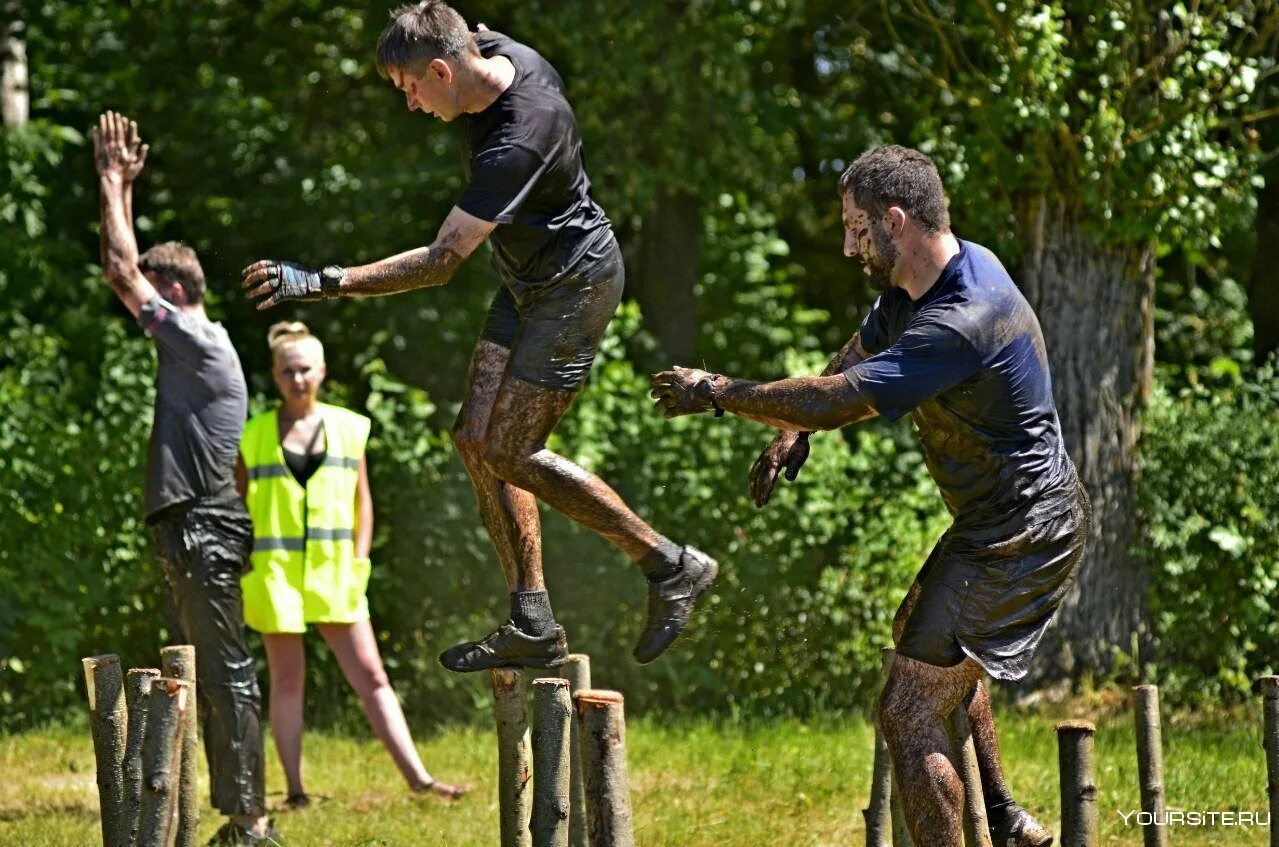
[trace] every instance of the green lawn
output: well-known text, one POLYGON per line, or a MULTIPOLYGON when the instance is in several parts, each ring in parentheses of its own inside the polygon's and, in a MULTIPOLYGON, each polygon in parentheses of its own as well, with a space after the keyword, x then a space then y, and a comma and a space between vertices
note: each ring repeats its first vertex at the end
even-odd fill
MULTIPOLYGON (((865 842, 860 811, 866 803, 872 745, 871 729, 860 719, 805 725, 792 720, 749 725, 680 720, 667 723, 652 717, 631 723, 628 733, 637 840, 644 847, 795 845, 859 845, 865 842)), ((451 729, 419 740, 426 763, 440 778, 464 781, 476 787, 471 797, 452 805, 405 793, 387 756, 368 737, 352 738, 317 732, 307 735, 305 752, 310 791, 322 798, 307 811, 274 813, 288 845, 363 847, 402 845, 496 845, 497 837, 494 735, 483 727, 451 729)), ((91 745, 84 725, 0 737, 0 846, 5 847, 56 847, 99 844, 91 745)), ((1265 810, 1266 787, 1258 714, 1242 711, 1203 720, 1175 714, 1164 719, 1169 806, 1186 810, 1265 810)), ((1055 827, 1058 815, 1055 736, 1051 717, 998 709, 1004 754, 1015 795, 1055 827)), ((1140 845, 1140 828, 1125 826, 1117 811, 1139 808, 1131 720, 1122 711, 1099 721, 1097 756, 1103 845, 1140 845)), ((1174 845, 1263 845, 1268 835, 1261 828, 1177 828, 1170 839, 1174 845)), ((282 802, 280 774, 270 747, 269 800, 274 808, 282 802)), ((208 811, 201 834, 208 837, 219 821, 208 811)))

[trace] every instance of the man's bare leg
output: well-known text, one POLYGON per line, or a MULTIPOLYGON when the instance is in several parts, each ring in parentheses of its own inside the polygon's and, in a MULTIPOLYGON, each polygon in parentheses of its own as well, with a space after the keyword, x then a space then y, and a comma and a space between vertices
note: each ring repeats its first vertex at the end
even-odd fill
POLYGON ((486 438, 493 407, 502 384, 510 350, 493 342, 481 339, 476 346, 472 361, 467 391, 453 431, 454 444, 470 476, 482 518, 499 558, 510 593, 544 590, 542 570, 540 520, 534 495, 495 477, 485 462, 486 438))
POLYGON ((620 548, 646 571, 666 565, 678 567, 679 547, 655 531, 628 507, 616 492, 600 478, 545 447, 546 441, 579 392, 550 389, 508 376, 502 386, 492 410, 486 442, 486 464, 494 476, 529 492, 577 523, 598 533, 620 548))
POLYGON ((953 667, 937 667, 899 654, 895 658, 888 680, 878 702, 878 714, 894 764, 903 798, 903 808, 914 843, 931 847, 961 847, 964 789, 956 765, 956 755, 945 719, 973 688, 981 677, 981 667, 969 657, 953 667))

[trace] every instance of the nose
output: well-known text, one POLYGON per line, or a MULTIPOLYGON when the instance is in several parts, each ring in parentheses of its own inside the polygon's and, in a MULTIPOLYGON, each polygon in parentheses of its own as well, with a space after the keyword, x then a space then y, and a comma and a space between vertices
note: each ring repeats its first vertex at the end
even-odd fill
POLYGON ((410 112, 415 111, 418 106, 411 92, 405 92, 406 105, 410 112))
POLYGON ((856 257, 856 240, 852 231, 846 229, 843 247, 844 256, 851 258, 856 257))

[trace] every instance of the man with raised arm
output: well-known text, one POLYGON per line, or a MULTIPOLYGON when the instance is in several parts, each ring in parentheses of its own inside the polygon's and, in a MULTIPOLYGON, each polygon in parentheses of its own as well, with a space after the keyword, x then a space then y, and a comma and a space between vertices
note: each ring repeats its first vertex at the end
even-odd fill
POLYGON ((537 498, 618 546, 646 574, 648 595, 647 622, 633 653, 642 664, 654 660, 681 634, 697 600, 717 575, 717 562, 696 549, 674 543, 641 520, 604 481, 546 448, 546 441, 587 379, 597 347, 622 295, 625 268, 609 220, 590 194, 578 126, 558 72, 532 48, 492 31, 470 32, 461 15, 441 1, 427 0, 395 9, 378 43, 377 68, 405 95, 407 107, 461 125, 467 187, 431 245, 358 267, 313 269, 267 259, 245 268, 245 284, 264 309, 285 301, 384 295, 446 284, 463 261, 487 238, 493 243, 493 263, 502 280, 473 356, 466 395, 454 429, 454 442, 471 477, 483 519, 506 576, 511 619, 484 639, 451 647, 439 656, 445 668, 463 673, 503 665, 556 667, 567 659, 564 631, 555 622, 544 581, 537 498))
POLYGON ((1039 641, 1076 574, 1091 523, 1090 504, 1062 442, 1042 334, 1036 316, 999 261, 988 249, 951 234, 947 199, 934 162, 918 151, 888 145, 868 150, 840 178, 846 255, 862 262, 873 285, 883 292, 851 340, 821 376, 757 383, 681 367, 653 376, 653 395, 666 418, 721 409, 782 430, 752 467, 750 485, 758 505, 766 503, 781 468, 793 480, 807 455, 807 432, 833 429, 878 415, 894 421, 910 412, 919 434, 927 465, 954 520, 924 564, 894 619, 895 658, 877 712, 893 757, 914 842, 932 847, 960 847, 963 791, 945 718, 961 703, 968 713, 978 757, 992 841, 1001 847, 1044 847, 1053 839, 1012 797, 1003 776, 984 672, 1002 680, 1023 679, 1039 641))
POLYGON ((239 360, 224 327, 209 320, 204 308, 205 277, 194 251, 178 242, 158 244, 140 256, 132 224, 132 185, 144 166, 148 147, 141 143, 135 122, 107 111, 92 132, 100 188, 102 269, 108 282, 141 327, 153 338, 157 349, 156 402, 148 452, 145 510, 169 591, 172 641, 195 646, 198 700, 214 807, 229 817, 213 843, 235 845, 276 844, 265 813, 260 699, 253 657, 246 641, 240 583, 253 539, 252 525, 234 486, 235 461, 247 410, 247 392, 239 360))

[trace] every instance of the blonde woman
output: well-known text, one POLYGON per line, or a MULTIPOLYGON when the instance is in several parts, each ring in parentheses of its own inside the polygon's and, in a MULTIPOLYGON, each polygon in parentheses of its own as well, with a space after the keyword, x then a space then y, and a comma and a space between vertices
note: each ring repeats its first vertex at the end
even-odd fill
POLYGON ((349 410, 317 401, 326 373, 323 345, 301 322, 273 324, 268 333, 274 379, 283 400, 277 409, 252 417, 245 426, 237 468, 237 483, 254 523, 252 568, 242 579, 246 623, 262 634, 270 676, 270 720, 276 746, 287 781, 289 807, 300 808, 310 804, 300 773, 305 665, 302 635, 312 623, 332 650, 346 678, 358 694, 368 720, 413 790, 428 791, 453 800, 469 790, 433 780, 418 756, 398 700, 387 678, 369 618, 366 590, 370 567, 369 552, 374 530, 365 449, 371 420, 349 410))

